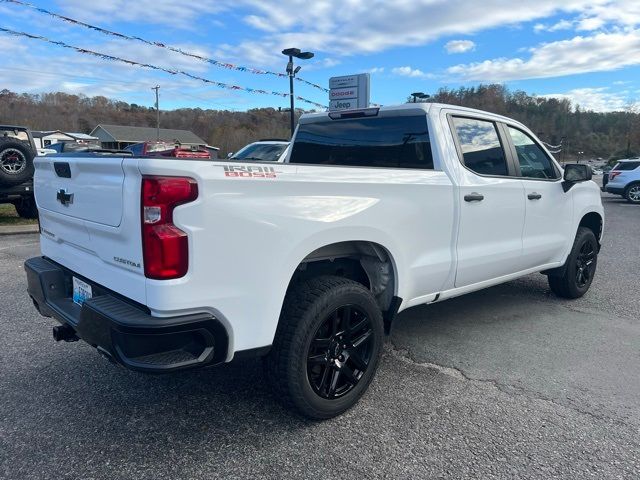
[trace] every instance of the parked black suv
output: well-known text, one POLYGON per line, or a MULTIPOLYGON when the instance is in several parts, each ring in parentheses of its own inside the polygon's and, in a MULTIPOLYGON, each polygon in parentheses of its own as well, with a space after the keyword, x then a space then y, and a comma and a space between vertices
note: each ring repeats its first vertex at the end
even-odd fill
POLYGON ((8 125, 0 125, 0 203, 11 203, 15 205, 17 213, 24 218, 37 218, 37 210, 33 193, 33 176, 34 170, 33 161, 37 151, 32 135, 28 128, 8 125))

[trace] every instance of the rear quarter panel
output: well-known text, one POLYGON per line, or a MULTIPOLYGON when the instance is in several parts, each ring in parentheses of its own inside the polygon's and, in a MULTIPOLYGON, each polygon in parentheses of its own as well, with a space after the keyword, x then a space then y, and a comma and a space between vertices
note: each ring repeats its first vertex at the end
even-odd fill
MULTIPOLYGON (((176 312, 209 311, 222 320, 230 333, 231 351, 271 345, 288 284, 297 266, 309 253, 325 245, 352 240, 376 242, 388 250, 393 260, 398 281, 396 294, 407 300, 440 290, 452 267, 451 246, 454 214, 450 180, 443 172, 413 170, 259 164, 249 164, 256 172, 262 167, 272 167, 275 173, 273 178, 226 177, 224 166, 237 165, 224 162, 190 162, 189 169, 199 186, 199 197, 195 202, 178 207, 174 214, 174 222, 190 236, 190 265, 188 274, 182 279, 167 281, 147 280, 147 304, 155 315, 168 315, 176 312)), ((184 162, 148 159, 140 162, 141 174, 184 175, 184 162)))

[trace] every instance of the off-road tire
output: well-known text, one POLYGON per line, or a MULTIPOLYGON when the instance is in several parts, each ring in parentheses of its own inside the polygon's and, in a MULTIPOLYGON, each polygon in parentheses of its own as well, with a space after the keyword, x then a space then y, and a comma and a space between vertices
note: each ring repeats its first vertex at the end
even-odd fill
POLYGON ((559 274, 552 274, 548 276, 548 280, 551 291, 558 296, 563 298, 574 299, 582 297, 588 290, 593 280, 596 270, 597 265, 598 243, 596 237, 591 229, 584 227, 579 227, 570 253, 564 266, 559 274), (583 275, 586 268, 584 264, 589 261, 588 269, 588 278, 580 276, 580 268, 583 268, 583 275), (585 254, 583 250, 590 250, 593 257, 589 260, 586 257, 590 254, 585 254))
MULTIPOLYGON (((287 407, 310 419, 321 420, 337 416, 356 404, 368 387, 376 371, 382 351, 384 336, 382 313, 371 292, 361 284, 351 280, 335 276, 320 276, 291 286, 286 297, 272 348, 265 360, 265 370, 273 391, 279 400, 287 407), (333 314, 344 308, 359 310, 361 317, 369 320, 371 330, 368 347, 369 359, 366 369, 360 372, 359 380, 342 396, 335 398, 325 398, 312 386, 308 370, 309 355, 319 330, 333 314)), ((332 364, 321 368, 340 370, 332 364)))
POLYGON ((12 138, 0 137, 0 185, 9 186, 15 186, 30 180, 33 176, 34 171, 33 160, 36 154, 31 147, 20 141, 12 138))
POLYGON ((640 183, 636 182, 626 187, 624 194, 624 198, 630 203, 635 204, 640 204, 640 183))

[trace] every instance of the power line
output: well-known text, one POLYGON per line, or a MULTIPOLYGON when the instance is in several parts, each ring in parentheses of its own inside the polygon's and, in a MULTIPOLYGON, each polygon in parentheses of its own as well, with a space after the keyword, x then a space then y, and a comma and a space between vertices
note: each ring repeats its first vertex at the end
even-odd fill
MULTIPOLYGON (((32 69, 28 69, 16 67, 0 67, 0 71, 8 71, 13 72, 15 71, 38 74, 40 76, 47 76, 51 77, 92 81, 99 81, 101 85, 130 85, 140 87, 146 89, 149 83, 139 82, 134 82, 119 80, 112 80, 101 77, 97 77, 69 74, 44 71, 32 69)), ((181 87, 164 87, 165 90, 172 92, 172 96, 194 99, 208 104, 221 106, 232 111, 238 110, 226 103, 213 101, 212 99, 194 95, 178 90, 181 87)), ((141 95, 143 93, 137 92, 141 95)))
MULTIPOLYGON (((40 13, 63 21, 99 32, 103 34, 116 37, 127 40, 141 42, 153 46, 165 49, 189 57, 202 61, 221 68, 229 69, 261 75, 271 75, 279 77, 287 77, 287 74, 238 65, 219 61, 191 52, 156 41, 145 39, 137 36, 133 36, 109 30, 68 17, 20 0, 0 0, 0 2, 15 4, 35 10, 40 13)), ((325 92, 330 92, 326 88, 296 76, 296 80, 325 92)))
MULTIPOLYGON (((14 67, 0 67, 0 71, 34 73, 40 76, 46 76, 58 78, 72 79, 90 81, 99 81, 101 85, 128 85, 140 87, 146 89, 148 86, 148 82, 135 82, 120 80, 110 79, 103 77, 99 77, 64 73, 14 67)), ((173 92, 171 96, 176 96, 194 99, 213 105, 219 105, 225 107, 231 111, 236 109, 225 103, 214 101, 208 98, 193 95, 180 91, 178 86, 171 87, 164 87, 165 90, 173 92)))
MULTIPOLYGON (((143 63, 71 45, 61 41, 53 40, 43 36, 22 32, 0 27, 0 31, 16 37, 23 37, 48 43, 64 48, 73 50, 79 53, 86 54, 106 60, 123 63, 134 66, 151 69, 164 72, 173 75, 180 75, 225 89, 261 94, 272 95, 286 98, 291 94, 281 92, 258 89, 223 83, 180 70, 171 69, 147 63, 143 63)), ((326 106, 296 95, 295 99, 325 110, 326 106)))

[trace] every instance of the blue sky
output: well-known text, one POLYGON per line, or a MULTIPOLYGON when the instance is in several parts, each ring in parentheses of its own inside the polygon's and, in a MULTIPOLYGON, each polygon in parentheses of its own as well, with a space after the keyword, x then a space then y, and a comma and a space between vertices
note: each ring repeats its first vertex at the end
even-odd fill
MULTIPOLYGON (((101 0, 98 4, 82 0, 44 1, 32 0, 32 4, 100 27, 161 42, 220 61, 282 72, 286 60, 279 52, 288 46, 316 52, 314 59, 302 63, 301 77, 326 87, 329 77, 371 71, 372 101, 381 104, 402 103, 411 91, 433 92, 442 87, 456 87, 496 82, 537 95, 565 97, 587 109, 601 111, 622 110, 640 99, 640 0, 520 0, 469 1, 465 0, 357 0, 329 1, 277 0, 204 0, 182 3, 171 0, 101 0)), ((287 98, 220 89, 187 78, 106 61, 24 38, 14 38, 0 33, 0 50, 4 52, 0 72, 0 87, 20 92, 37 93, 55 91, 106 96, 149 106, 154 102, 151 86, 161 85, 161 108, 195 107, 240 110, 257 107, 287 107, 287 98)), ((224 83, 284 92, 288 91, 288 79, 224 69, 156 47, 106 36, 41 14, 23 6, 0 1, 0 27, 41 35, 77 46, 141 62, 182 70, 224 83)), ((296 94, 323 104, 328 104, 327 93, 296 82, 296 94)))

